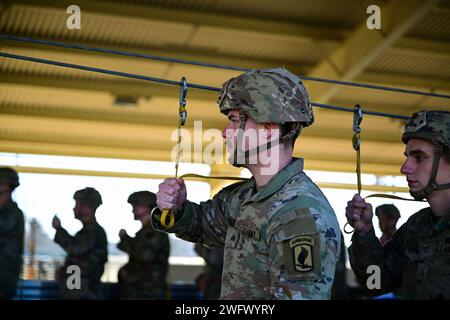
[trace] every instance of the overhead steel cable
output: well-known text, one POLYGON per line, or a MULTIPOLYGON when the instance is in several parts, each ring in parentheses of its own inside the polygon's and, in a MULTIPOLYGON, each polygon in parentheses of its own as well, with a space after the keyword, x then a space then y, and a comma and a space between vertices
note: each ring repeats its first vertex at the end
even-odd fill
MULTIPOLYGON (((0 57, 20 60, 57 66, 86 71, 118 76, 153 82, 179 86, 183 83, 178 81, 159 78, 123 72, 87 66, 62 62, 51 60, 20 55, 0 52, 0 57)), ((354 109, 345 107, 311 102, 312 106, 328 109, 350 112, 354 113, 354 109)), ((406 120, 410 117, 394 114, 370 111, 364 111, 362 113, 377 116, 406 120)), ((214 87, 191 83, 187 83, 187 87, 203 90, 218 92, 220 92, 221 88, 214 87)))
MULTIPOLYGON (((154 60, 174 63, 194 65, 198 66, 223 69, 246 72, 252 70, 251 68, 245 68, 241 67, 217 64, 184 59, 166 57, 154 55, 137 53, 111 49, 107 49, 83 45, 70 43, 35 39, 31 38, 0 34, 0 39, 38 44, 43 45, 82 50, 86 51, 110 54, 154 60)), ((327 79, 318 77, 302 76, 298 77, 303 80, 348 86, 363 88, 367 89, 378 90, 425 96, 447 99, 450 99, 450 95, 430 92, 378 85, 350 81, 327 79)))

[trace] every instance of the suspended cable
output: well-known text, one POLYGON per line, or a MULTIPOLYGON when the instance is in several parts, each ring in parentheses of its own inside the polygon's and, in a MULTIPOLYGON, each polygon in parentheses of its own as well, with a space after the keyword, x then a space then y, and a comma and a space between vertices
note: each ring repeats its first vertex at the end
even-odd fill
MULTIPOLYGON (((247 68, 202 62, 191 60, 166 57, 146 54, 136 53, 118 50, 108 49, 76 44, 36 39, 31 38, 0 34, 0 39, 7 40, 24 42, 37 44, 51 46, 82 50, 91 52, 95 52, 111 54, 124 56, 141 58, 159 61, 193 65, 205 67, 217 68, 245 72, 253 69, 247 68)), ((299 76, 299 78, 303 80, 321 82, 325 83, 356 87, 369 89, 386 91, 425 96, 448 99, 450 99, 450 95, 416 90, 405 89, 394 87, 362 83, 351 81, 337 80, 306 76, 299 76)))

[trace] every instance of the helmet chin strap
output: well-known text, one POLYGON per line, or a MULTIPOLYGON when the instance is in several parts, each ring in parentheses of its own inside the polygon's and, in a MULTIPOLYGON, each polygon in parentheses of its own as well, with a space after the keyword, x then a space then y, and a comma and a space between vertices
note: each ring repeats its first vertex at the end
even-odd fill
POLYGON ((236 167, 242 167, 247 164, 251 164, 249 162, 250 157, 256 156, 261 151, 265 151, 270 149, 282 143, 287 143, 297 137, 301 132, 303 126, 299 123, 294 123, 289 133, 288 133, 280 139, 278 139, 275 141, 270 141, 265 144, 265 146, 257 146, 248 150, 244 151, 241 146, 243 145, 243 136, 245 129, 247 118, 246 114, 239 110, 240 125, 237 137, 236 145, 234 149, 234 157, 232 165, 236 167))
POLYGON ((411 196, 416 200, 422 200, 429 197, 432 192, 436 190, 442 190, 450 188, 450 183, 442 184, 441 185, 437 184, 436 179, 438 171, 440 159, 443 153, 443 146, 440 144, 435 144, 435 151, 434 156, 431 176, 427 186, 420 190, 416 191, 410 191, 411 196))

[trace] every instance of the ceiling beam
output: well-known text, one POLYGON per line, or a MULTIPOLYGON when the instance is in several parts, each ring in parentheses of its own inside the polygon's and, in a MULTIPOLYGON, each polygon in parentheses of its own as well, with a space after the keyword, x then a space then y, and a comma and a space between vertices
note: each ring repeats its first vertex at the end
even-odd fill
MULTIPOLYGON (((372 63, 381 56, 384 51, 396 42, 409 30, 438 4, 440 0, 393 0, 386 5, 381 7, 381 30, 369 30, 366 25, 366 21, 354 30, 340 46, 328 57, 311 70, 308 76, 350 81, 355 79, 372 63)), ((335 85, 331 85, 318 82, 311 82, 307 84, 313 101, 321 103, 326 103, 338 92, 341 86, 335 85)))
MULTIPOLYGON (((84 78, 73 79, 67 78, 63 79, 44 75, 32 75, 28 74, 24 75, 3 73, 0 82, 0 83, 48 88, 54 88, 78 90, 95 91, 109 92, 113 95, 117 95, 135 97, 145 97, 150 98, 154 96, 169 97, 178 97, 179 91, 176 87, 157 83, 150 83, 146 81, 142 81, 131 79, 126 79, 118 77, 114 79, 103 79, 93 80, 92 78, 82 79, 84 78)), ((198 99, 213 100, 217 99, 218 93, 203 90, 193 89, 189 89, 188 98, 198 99)))
POLYGON ((427 56, 442 58, 446 59, 450 59, 450 43, 446 42, 433 40, 419 39, 408 37, 410 38, 404 38, 397 42, 393 48, 395 50, 408 50, 416 53, 420 53, 427 56))
POLYGON ((417 77, 407 76, 399 74, 367 71, 357 77, 357 81, 371 84, 388 85, 399 86, 397 87, 419 89, 422 91, 426 91, 431 93, 450 94, 450 81, 442 79, 433 78, 417 77))
MULTIPOLYGON (((293 37, 308 40, 328 40, 339 41, 347 31, 334 28, 331 32, 329 27, 322 27, 277 21, 268 21, 265 19, 260 19, 241 17, 234 15, 226 15, 191 11, 171 8, 167 9, 148 6, 141 6, 117 3, 107 3, 100 1, 77 0, 76 4, 80 7, 81 11, 137 19, 141 19, 165 22, 175 24, 184 24, 197 27, 206 27, 244 32, 253 32, 282 37, 293 37)), ((39 0, 39 7, 45 7, 64 10, 74 2, 70 0, 39 0)), ((35 6, 37 1, 29 0, 16 0, 13 5, 24 5, 35 6)))
MULTIPOLYGON (((136 47, 113 44, 109 45, 100 44, 90 41, 77 40, 76 44, 86 46, 91 46, 102 49, 107 49, 168 58, 172 58, 207 63, 253 69, 276 67, 283 65, 296 74, 305 74, 309 70, 310 66, 306 65, 300 65, 284 61, 265 59, 251 59, 226 55, 219 53, 212 54, 206 51, 198 49, 169 50, 156 47, 152 48, 146 47, 136 47)), ((52 46, 2 39, 0 42, 0 48, 10 51, 15 49, 19 49, 47 51, 50 53, 67 53, 74 54, 91 58, 114 57, 119 62, 125 63, 130 60, 145 61, 152 61, 156 63, 164 63, 168 65, 174 63, 155 60, 94 52, 90 52, 83 50, 52 46)), ((63 39, 54 37, 44 39, 59 42, 68 42, 63 39)), ((203 67, 206 72, 218 71, 219 69, 215 68, 203 67)), ((42 40, 43 39, 34 37, 36 39, 42 40)), ((184 64, 175 64, 179 66, 184 64)), ((235 72, 230 69, 229 72, 235 72)), ((28 54, 32 54, 31 50, 28 54)))

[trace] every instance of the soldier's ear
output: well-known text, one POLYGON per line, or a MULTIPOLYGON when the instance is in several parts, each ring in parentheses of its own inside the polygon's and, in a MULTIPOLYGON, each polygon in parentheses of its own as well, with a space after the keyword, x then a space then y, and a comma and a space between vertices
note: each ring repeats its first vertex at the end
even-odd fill
POLYGON ((280 128, 278 124, 274 123, 265 123, 264 126, 266 138, 269 139, 275 134, 278 134, 279 136, 279 132, 280 128))

